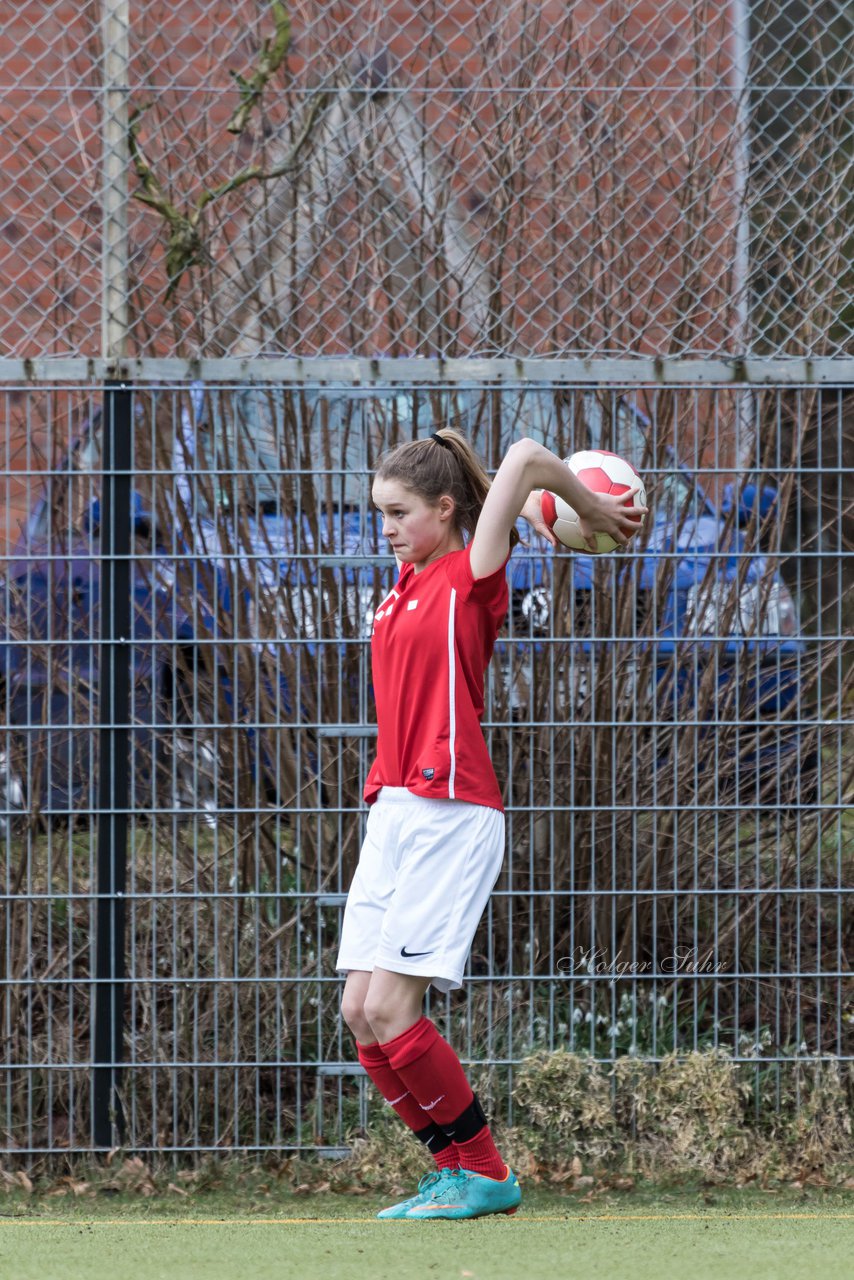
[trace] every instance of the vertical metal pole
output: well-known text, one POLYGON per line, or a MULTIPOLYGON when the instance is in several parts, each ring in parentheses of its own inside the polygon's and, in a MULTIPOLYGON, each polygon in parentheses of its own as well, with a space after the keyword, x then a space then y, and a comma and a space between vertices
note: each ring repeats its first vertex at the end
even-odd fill
MULTIPOLYGON (((750 172, 750 117, 751 107, 749 81, 750 59, 750 0, 731 0, 733 62, 732 73, 735 120, 734 196, 737 216, 733 278, 736 318, 736 355, 740 357, 749 354, 750 338, 750 226, 749 192, 750 172)), ((750 389, 738 393, 736 403, 736 463, 739 469, 749 466, 755 455, 754 424, 754 396, 750 389)), ((741 479, 737 477, 736 489, 740 489, 741 479)))
POLYGON ((103 64, 102 163, 103 238, 102 243, 102 356, 109 361, 122 360, 127 353, 128 297, 129 63, 129 0, 104 0, 102 12, 103 64))
POLYGON ((124 1141, 124 1120, 120 1099, 124 1019, 125 939, 125 905, 129 780, 130 629, 131 620, 130 545, 132 390, 124 383, 107 384, 103 425, 103 486, 101 506, 101 615, 97 861, 96 970, 94 1029, 94 1080, 93 1109, 95 1146, 112 1148, 124 1141))
POLYGON ((125 904, 129 779, 130 626, 131 622, 130 537, 133 390, 122 378, 121 361, 127 356, 128 286, 127 204, 128 200, 128 122, 129 0, 105 0, 102 12, 103 57, 103 237, 102 354, 115 375, 106 385, 102 426, 102 472, 100 555, 100 614, 101 622, 100 671, 96 951, 93 1035, 93 1134, 95 1146, 111 1148, 124 1142, 125 1123, 120 1094, 123 1053, 126 908, 125 904))

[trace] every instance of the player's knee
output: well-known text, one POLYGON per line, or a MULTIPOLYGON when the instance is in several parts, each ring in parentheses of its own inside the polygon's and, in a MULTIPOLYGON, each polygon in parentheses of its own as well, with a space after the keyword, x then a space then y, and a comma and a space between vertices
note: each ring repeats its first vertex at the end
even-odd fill
POLYGON ((365 1014, 363 1001, 357 994, 346 992, 342 997, 341 1010, 342 1018, 358 1041, 365 1043, 371 1039, 371 1031, 370 1024, 365 1014))
POLYGON ((387 1038, 386 1031, 388 1020, 389 1010, 382 1005, 369 991, 365 998, 363 1009, 364 1016, 371 1028, 372 1032, 381 1043, 387 1038))
POLYGON ((364 1008, 364 1015, 371 1028, 372 1033, 381 1044, 400 1034, 418 1020, 419 1011, 411 1008, 408 1002, 399 1003, 380 1002, 369 992, 365 999, 364 1008))

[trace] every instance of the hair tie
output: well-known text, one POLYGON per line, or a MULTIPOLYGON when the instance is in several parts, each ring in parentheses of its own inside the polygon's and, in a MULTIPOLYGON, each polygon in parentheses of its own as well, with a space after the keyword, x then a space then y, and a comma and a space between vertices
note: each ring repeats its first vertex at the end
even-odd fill
POLYGON ((436 441, 446 449, 454 449, 450 442, 445 440, 438 432, 431 432, 430 438, 436 441))

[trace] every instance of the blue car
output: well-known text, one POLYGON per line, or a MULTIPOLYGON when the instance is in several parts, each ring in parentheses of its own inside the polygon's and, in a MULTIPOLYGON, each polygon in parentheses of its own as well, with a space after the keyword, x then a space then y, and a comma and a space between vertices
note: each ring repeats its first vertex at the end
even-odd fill
MULTIPOLYGON (((427 394, 334 387, 308 392, 245 388, 226 398, 196 388, 175 429, 171 460, 173 520, 140 490, 134 492, 134 526, 141 549, 134 567, 133 723, 136 799, 202 810, 211 822, 223 792, 212 785, 218 741, 206 724, 217 707, 216 720, 245 725, 250 768, 267 782, 266 795, 276 800, 275 770, 252 725, 253 681, 261 680, 284 721, 310 722, 313 714, 293 715, 308 695, 282 668, 281 655, 299 646, 309 663, 322 651, 344 677, 339 718, 365 729, 364 665, 349 659, 369 636, 372 604, 386 591, 395 570, 375 515, 365 503, 373 437, 385 438, 390 424, 421 431, 443 414, 474 434, 482 417, 482 389, 427 394), (283 441, 308 441, 319 423, 337 446, 327 458, 310 449, 288 462, 289 484, 319 497, 313 511, 291 495, 286 513, 280 502, 283 441), (246 676, 232 662, 234 637, 251 646, 258 660, 246 676), (222 456, 228 421, 235 423, 231 454, 222 456), (200 709, 198 690, 204 684, 211 696, 200 709)), ((621 687, 629 698, 637 669, 651 679, 657 720, 689 720, 699 673, 713 667, 722 715, 736 714, 757 741, 740 750, 735 789, 748 803, 762 774, 797 766, 800 746, 796 730, 785 728, 764 744, 756 728, 778 720, 797 693, 797 658, 803 647, 794 602, 781 577, 749 544, 744 525, 752 518, 751 501, 773 504, 774 494, 741 492, 739 511, 713 505, 694 476, 668 456, 642 548, 631 556, 559 556, 520 522, 523 544, 510 560, 511 611, 496 653, 497 675, 511 720, 529 719, 534 668, 545 647, 555 645, 557 662, 574 665, 565 716, 576 717, 588 696, 586 669, 607 639, 595 638, 602 591, 626 582, 635 603, 621 687), (565 576, 559 594, 553 590, 557 564, 565 576)), ((25 777, 0 770, 7 810, 25 802, 25 793, 54 812, 94 807, 90 691, 97 687, 98 635, 92 628, 100 597, 98 467, 100 423, 96 415, 84 428, 59 473, 90 477, 74 519, 57 523, 49 490, 35 505, 0 588, 0 680, 6 692, 10 726, 29 737, 31 759, 41 763, 25 777)), ((615 447, 643 466, 652 425, 626 396, 612 397, 607 422, 595 393, 578 393, 575 444, 615 447)), ((503 391, 496 396, 504 435, 530 434, 555 448, 553 393, 503 391)))

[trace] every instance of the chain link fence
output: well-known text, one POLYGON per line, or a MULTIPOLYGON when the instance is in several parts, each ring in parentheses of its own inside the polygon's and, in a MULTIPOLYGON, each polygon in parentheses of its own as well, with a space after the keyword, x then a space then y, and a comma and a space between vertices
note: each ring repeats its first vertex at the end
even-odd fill
POLYGON ((479 1079, 496 1115, 512 1122, 514 1068, 532 1049, 564 1046, 607 1062, 718 1045, 754 1069, 756 1108, 773 1108, 787 1064, 854 1055, 851 888, 854 876, 851 624, 853 397, 846 389, 516 383, 503 384, 202 383, 126 389, 126 420, 100 386, 7 387, 1 396, 5 486, 18 488, 18 510, 0 586, 0 923, 3 1066, 0 1070, 0 1150, 25 1155, 90 1150, 119 1141, 141 1151, 307 1150, 338 1154, 376 1107, 338 1014, 341 980, 333 971, 341 914, 363 831, 362 783, 374 748, 368 643, 372 608, 386 594, 394 569, 368 496, 378 451, 438 421, 460 424, 493 467, 513 436, 529 433, 560 452, 595 444, 627 455, 645 475, 652 513, 632 554, 598 558, 556 553, 531 535, 510 560, 511 607, 488 678, 484 726, 508 810, 508 858, 475 941, 462 994, 428 997, 428 1010, 479 1079), (104 601, 127 571, 127 630, 104 639, 104 601), (98 1072, 109 1075, 109 1142, 97 1135, 98 1072), (99 1008, 112 1010, 108 1040, 98 1043, 99 1008), (126 427, 129 464, 113 451, 126 427))
POLYGON ((0 250, 7 287, 0 339, 5 356, 120 355, 601 356, 833 356, 850 352, 854 266, 852 199, 854 17, 842 0, 636 0, 632 3, 439 3, 435 0, 279 4, 249 0, 90 0, 77 5, 45 1, 11 8, 0 21, 6 188, 0 250), (103 311, 128 336, 126 347, 102 342, 103 311))

